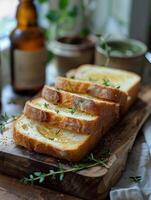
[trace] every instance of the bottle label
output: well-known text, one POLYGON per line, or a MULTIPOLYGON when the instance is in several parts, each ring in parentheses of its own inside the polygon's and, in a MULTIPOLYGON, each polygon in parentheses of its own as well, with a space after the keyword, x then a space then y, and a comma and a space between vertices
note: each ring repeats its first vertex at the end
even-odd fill
POLYGON ((45 78, 45 66, 47 58, 47 54, 46 49, 40 49, 42 50, 34 51, 28 51, 18 50, 14 50, 14 71, 15 87, 18 89, 31 89, 40 87, 44 84, 45 78))

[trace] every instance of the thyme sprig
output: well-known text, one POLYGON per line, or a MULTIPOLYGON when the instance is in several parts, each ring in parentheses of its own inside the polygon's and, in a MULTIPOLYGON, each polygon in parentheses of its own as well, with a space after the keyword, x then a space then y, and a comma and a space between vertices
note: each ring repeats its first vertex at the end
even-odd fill
POLYGON ((130 178, 132 182, 136 183, 140 183, 142 181, 142 177, 140 176, 130 176, 132 177, 128 177, 130 178))
POLYGON ((101 48, 105 51, 106 55, 106 60, 104 66, 108 66, 110 60, 110 56, 112 49, 108 43, 108 40, 110 36, 105 36, 107 37, 100 35, 98 35, 99 39, 99 44, 101 48))
POLYGON ((108 87, 109 86, 119 89, 121 87, 119 85, 117 86, 108 79, 103 79, 103 80, 102 84, 108 87))
MULTIPOLYGON (((108 166, 107 164, 109 160, 109 157, 99 158, 100 159, 95 158, 93 154, 91 153, 86 159, 84 163, 76 164, 71 166, 70 168, 66 169, 60 164, 58 168, 54 170, 49 170, 48 173, 38 172, 34 172, 34 173, 29 175, 29 177, 24 177, 21 181, 26 184, 29 183, 33 184, 35 181, 39 181, 39 183, 40 183, 44 182, 47 177, 51 177, 49 178, 54 179, 58 178, 61 182, 66 174, 70 172, 78 172, 82 170, 91 168, 97 166, 101 166, 107 168, 108 168, 108 166)), ((110 155, 109 153, 108 156, 110 155)))
POLYGON ((11 123, 12 122, 18 118, 17 116, 11 115, 13 116, 8 116, 7 113, 3 113, 5 114, 1 114, 0 117, 0 133, 4 133, 3 132, 5 129, 7 124, 11 123))

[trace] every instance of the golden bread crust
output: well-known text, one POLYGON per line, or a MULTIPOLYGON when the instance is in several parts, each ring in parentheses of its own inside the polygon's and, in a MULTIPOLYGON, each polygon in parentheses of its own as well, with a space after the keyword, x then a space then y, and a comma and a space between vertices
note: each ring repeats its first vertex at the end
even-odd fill
POLYGON ((102 124, 99 116, 95 116, 94 119, 88 120, 84 119, 74 118, 66 116, 60 115, 51 111, 52 110, 44 110, 41 108, 36 107, 29 101, 25 104, 24 113, 28 118, 41 122, 49 122, 49 124, 56 127, 61 128, 78 133, 83 134, 93 134, 101 131, 102 129, 102 124))
MULTIPOLYGON (((35 151, 41 153, 42 153, 56 157, 61 159, 65 159, 72 162, 79 161, 87 154, 91 151, 98 142, 102 135, 100 134, 94 135, 96 134, 89 135, 88 139, 83 143, 80 145, 79 145, 77 149, 68 149, 64 150, 40 141, 27 135, 22 133, 18 130, 17 131, 16 126, 14 126, 13 138, 16 144, 22 146, 31 151, 35 151)), ((17 121, 16 122, 17 124, 17 121)))
POLYGON ((125 111, 127 104, 127 100, 128 96, 127 93, 115 88, 109 87, 104 86, 90 82, 77 80, 65 78, 63 77, 58 77, 56 80, 55 86, 56 88, 71 92, 74 92, 82 94, 88 94, 92 96, 97 98, 114 102, 119 104, 121 108, 121 112, 125 112, 125 111))
POLYGON ((107 127, 110 127, 109 128, 118 121, 119 117, 119 104, 111 102, 99 100, 99 99, 96 100, 90 97, 91 98, 88 98, 84 96, 73 93, 68 92, 60 90, 57 90, 56 88, 45 85, 42 91, 42 97, 48 101, 49 101, 55 104, 62 105, 68 107, 74 107, 79 111, 94 115, 99 115, 101 119, 103 119, 101 123, 103 124, 103 129, 107 130, 107 127))

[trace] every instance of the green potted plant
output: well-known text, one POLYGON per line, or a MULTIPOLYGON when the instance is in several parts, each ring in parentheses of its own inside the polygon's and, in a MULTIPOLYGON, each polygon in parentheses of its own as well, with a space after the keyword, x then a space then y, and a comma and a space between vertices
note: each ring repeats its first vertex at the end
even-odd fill
MULTIPOLYGON (((95 38, 89 36, 89 30, 87 25, 85 22, 81 27, 78 24, 79 17, 82 22, 86 21, 85 20, 86 18, 85 9, 85 5, 83 0, 77 2, 79 3, 71 5, 71 1, 67 0, 58 0, 57 3, 57 8, 52 9, 54 8, 48 10, 46 16, 50 25, 47 29, 46 33, 48 41, 48 50, 50 50, 53 54, 55 58, 55 62, 58 69, 59 74, 63 74, 65 73, 70 69, 78 66, 82 64, 91 63, 95 62, 94 61, 95 38)), ((38 0, 41 2, 46 2, 49 0, 38 0)), ((50 3, 51 5, 51 1, 49 1, 50 3)))

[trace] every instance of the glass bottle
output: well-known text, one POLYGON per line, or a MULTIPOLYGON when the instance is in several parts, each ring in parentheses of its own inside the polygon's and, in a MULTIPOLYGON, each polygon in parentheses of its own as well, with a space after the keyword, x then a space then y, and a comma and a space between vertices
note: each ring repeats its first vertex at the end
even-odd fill
POLYGON ((17 24, 16 28, 11 32, 10 37, 11 46, 10 50, 11 56, 10 62, 11 70, 11 80, 12 86, 15 92, 21 94, 26 95, 30 95, 34 94, 40 90, 43 86, 45 81, 45 67, 47 56, 45 46, 45 42, 44 33, 38 25, 37 20, 37 15, 36 8, 34 4, 33 0, 20 0, 17 10, 16 16, 17 24))

